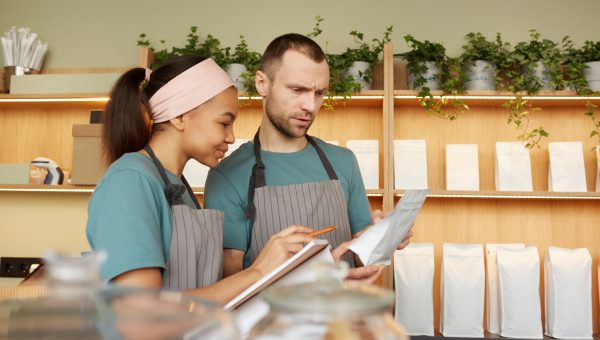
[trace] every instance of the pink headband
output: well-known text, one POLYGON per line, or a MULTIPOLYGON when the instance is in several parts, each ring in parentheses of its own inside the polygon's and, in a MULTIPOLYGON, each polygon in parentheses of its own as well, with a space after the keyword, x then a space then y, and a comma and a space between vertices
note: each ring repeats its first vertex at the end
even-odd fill
POLYGON ((181 115, 206 102, 224 90, 234 85, 226 72, 222 69, 211 59, 206 59, 180 74, 164 85, 150 98, 149 103, 151 110, 151 115, 154 123, 164 122, 181 115))

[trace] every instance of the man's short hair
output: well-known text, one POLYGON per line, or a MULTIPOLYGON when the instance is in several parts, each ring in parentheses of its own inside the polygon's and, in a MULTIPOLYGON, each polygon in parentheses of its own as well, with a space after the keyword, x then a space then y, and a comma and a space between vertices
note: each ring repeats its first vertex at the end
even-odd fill
POLYGON ((284 54, 289 50, 294 50, 308 57, 315 62, 319 63, 326 59, 326 55, 319 45, 313 40, 306 36, 295 33, 288 33, 275 38, 267 47, 261 59, 260 70, 266 73, 268 77, 272 79, 276 70, 281 63, 284 54))

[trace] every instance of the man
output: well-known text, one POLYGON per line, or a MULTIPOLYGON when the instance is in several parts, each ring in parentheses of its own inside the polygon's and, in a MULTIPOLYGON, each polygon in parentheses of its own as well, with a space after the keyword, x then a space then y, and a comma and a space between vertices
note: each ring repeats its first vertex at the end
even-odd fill
MULTIPOLYGON (((253 261, 270 236, 289 225, 298 224, 320 229, 330 226, 337 226, 336 230, 324 236, 336 248, 333 255, 338 256, 345 252, 349 241, 371 223, 370 208, 355 156, 347 149, 328 144, 319 139, 308 136, 307 132, 317 115, 329 87, 329 69, 324 53, 317 43, 305 36, 297 34, 287 34, 274 39, 263 54, 260 70, 256 73, 256 87, 263 100, 263 115, 261 125, 252 142, 244 144, 209 173, 205 190, 205 203, 207 208, 220 210, 225 213, 224 232, 224 276, 240 271, 253 261)), ((377 277, 383 268, 371 266, 354 272, 358 276, 377 277)), ((352 264, 353 260, 349 253, 343 258, 352 264)))

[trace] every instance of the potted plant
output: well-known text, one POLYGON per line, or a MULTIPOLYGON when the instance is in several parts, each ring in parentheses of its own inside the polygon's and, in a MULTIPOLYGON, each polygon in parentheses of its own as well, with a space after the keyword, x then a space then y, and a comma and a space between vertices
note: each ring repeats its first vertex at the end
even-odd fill
POLYGON ((450 94, 456 95, 464 92, 460 79, 460 66, 457 59, 447 58, 445 48, 442 44, 431 42, 427 40, 423 41, 416 40, 412 35, 405 35, 404 39, 412 50, 396 55, 403 57, 407 62, 409 89, 419 90, 418 94, 420 105, 430 112, 439 117, 450 120, 455 120, 460 113, 468 109, 468 107, 462 99, 453 98, 451 100, 445 95, 450 94), (438 98, 434 98, 430 91, 440 89, 443 91, 443 95, 438 98), (444 108, 452 102, 453 108, 451 111, 444 111, 444 108))
POLYGON ((224 67, 238 91, 242 92, 246 92, 250 94, 256 93, 254 82, 254 76, 260 64, 261 55, 257 52, 250 51, 243 35, 240 35, 240 42, 237 44, 232 53, 230 47, 223 48, 223 61, 224 67))
POLYGON ((344 70, 344 77, 351 77, 360 84, 360 90, 370 90, 372 86, 374 64, 380 61, 380 56, 383 51, 385 43, 391 41, 390 36, 393 30, 393 26, 389 26, 384 33, 382 39, 373 39, 371 44, 364 41, 364 34, 355 30, 351 31, 350 34, 359 47, 348 48, 340 56, 339 60, 343 60, 338 64, 343 64, 344 70))
POLYGON ((404 36, 404 39, 411 49, 410 51, 398 55, 402 57, 407 61, 408 77, 408 81, 409 89, 422 91, 422 97, 429 94, 429 90, 439 90, 442 77, 442 71, 448 59, 445 52, 445 48, 442 44, 431 42, 427 40, 423 41, 416 40, 411 34, 404 36))
POLYGON ((586 95, 591 92, 588 86, 588 82, 584 76, 584 71, 586 67, 582 53, 582 50, 575 48, 573 43, 568 36, 565 36, 562 41, 563 51, 563 65, 565 88, 570 90, 574 90, 579 94, 586 95))
POLYGON ((495 90, 497 76, 496 65, 503 56, 508 44, 503 43, 500 33, 498 33, 494 42, 488 40, 480 33, 469 32, 466 36, 467 40, 467 44, 462 47, 463 51, 459 58, 461 63, 465 81, 464 86, 467 91, 478 90, 495 90))
POLYGON ((218 65, 223 66, 223 54, 220 45, 220 40, 209 34, 207 36, 202 44, 197 33, 197 26, 191 26, 184 47, 172 47, 170 51, 167 47, 164 39, 160 40, 160 44, 162 45, 162 49, 158 50, 152 47, 145 33, 141 33, 137 42, 137 46, 148 48, 153 51, 154 56, 151 68, 155 69, 172 57, 191 54, 195 54, 203 56, 207 58, 213 58, 218 65))
POLYGON ((595 42, 591 41, 586 41, 582 47, 579 51, 580 58, 586 67, 583 72, 585 78, 588 84, 589 89, 595 92, 600 91, 600 41, 595 42))
POLYGON ((558 43, 548 39, 541 39, 541 34, 533 28, 530 32, 530 40, 527 42, 521 42, 515 45, 512 61, 521 67, 521 73, 516 75, 516 91, 526 91, 529 93, 536 93, 542 90, 549 90, 564 89, 564 84, 562 74, 560 67, 562 60, 562 54, 558 43))

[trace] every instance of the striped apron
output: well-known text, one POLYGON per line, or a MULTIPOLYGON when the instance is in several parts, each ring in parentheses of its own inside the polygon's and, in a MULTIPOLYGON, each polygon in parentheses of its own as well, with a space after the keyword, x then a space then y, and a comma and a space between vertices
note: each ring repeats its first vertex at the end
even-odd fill
MULTIPOLYGON (((252 264, 271 236, 291 225, 302 225, 310 227, 316 230, 336 225, 336 230, 320 237, 328 240, 334 248, 343 242, 352 240, 347 207, 347 202, 337 175, 326 156, 311 136, 306 135, 307 140, 315 149, 329 177, 329 181, 313 182, 292 185, 272 186, 267 186, 264 173, 265 166, 262 161, 260 153, 260 141, 257 132, 254 138, 254 151, 256 162, 252 170, 248 191, 248 203, 246 216, 254 221, 251 233, 249 257, 252 264)), ((354 266, 353 256, 348 254, 343 257, 350 265, 354 266)))
POLYGON ((143 148, 147 151, 159 172, 165 184, 165 195, 171 207, 173 216, 172 225, 172 236, 166 268, 163 278, 163 288, 175 291, 193 289, 208 286, 220 280, 222 276, 223 261, 222 252, 224 214, 218 210, 202 209, 196 199, 190 186, 183 176, 181 177, 185 186, 174 184, 169 181, 164 168, 148 145, 143 148), (182 197, 186 190, 190 195, 196 204, 196 209, 192 209, 185 204, 182 197))

